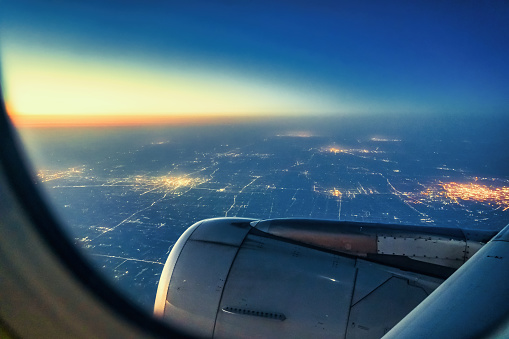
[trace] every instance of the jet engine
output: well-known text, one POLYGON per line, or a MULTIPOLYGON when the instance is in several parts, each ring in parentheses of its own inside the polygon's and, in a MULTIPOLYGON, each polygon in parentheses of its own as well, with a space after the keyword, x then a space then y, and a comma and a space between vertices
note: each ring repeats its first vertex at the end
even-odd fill
POLYGON ((194 336, 213 338, 279 338, 284 337, 301 338, 380 338, 409 313, 459 267, 494 236, 496 232, 466 231, 454 228, 391 225, 317 220, 286 219, 260 220, 237 218, 220 218, 201 221, 190 227, 175 244, 166 262, 159 282, 154 311, 156 316, 194 336))

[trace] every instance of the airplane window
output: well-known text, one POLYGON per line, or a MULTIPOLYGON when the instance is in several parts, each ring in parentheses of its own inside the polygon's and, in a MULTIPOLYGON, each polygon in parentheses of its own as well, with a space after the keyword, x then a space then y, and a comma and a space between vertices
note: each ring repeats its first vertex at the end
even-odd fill
POLYGON ((260 1, 240 4, 232 2, 150 3, 105 1, 48 2, 21 0, 4 2, 1 17, 2 82, 7 110, 20 136, 47 200, 64 224, 66 232, 90 262, 132 300, 151 313, 161 272, 174 243, 191 224, 214 217, 240 217, 257 219, 300 218, 488 230, 502 230, 509 218, 508 132, 509 60, 507 6, 464 3, 371 3, 367 6, 354 3, 321 1, 317 3, 260 1))

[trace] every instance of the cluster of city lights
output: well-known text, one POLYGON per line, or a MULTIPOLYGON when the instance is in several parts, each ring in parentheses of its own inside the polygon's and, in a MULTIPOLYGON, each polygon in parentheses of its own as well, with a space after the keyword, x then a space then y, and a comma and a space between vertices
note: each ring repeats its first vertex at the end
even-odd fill
POLYGON ((189 188, 194 187, 207 181, 202 178, 193 178, 186 175, 174 176, 165 175, 163 176, 152 177, 146 176, 135 176, 134 181, 135 187, 146 189, 161 190, 175 190, 179 188, 185 187, 189 188))
POLYGON ((68 178, 75 175, 80 174, 84 171, 83 170, 82 168, 78 168, 72 167, 74 168, 69 168, 65 170, 56 171, 54 170, 38 170, 37 175, 38 179, 42 182, 46 182, 50 181, 64 178, 68 178))
POLYGON ((334 188, 334 189, 329 191, 330 195, 337 197, 341 197, 342 195, 341 191, 337 190, 339 189, 334 188))
POLYGON ((217 154, 218 157, 241 158, 239 157, 256 157, 262 159, 266 159, 272 157, 272 155, 271 154, 263 153, 241 153, 233 151, 229 151, 231 152, 221 153, 217 154))
POLYGON ((278 134, 275 136, 280 137, 289 137, 306 138, 313 137, 314 135, 314 134, 308 131, 292 131, 281 134, 278 134))
MULTIPOLYGON (((171 191, 175 191, 181 188, 193 188, 207 181, 207 179, 201 178, 194 178, 187 175, 171 176, 172 175, 154 176, 137 175, 133 177, 110 179, 103 183, 102 186, 132 186, 136 189, 142 190, 146 193, 154 191, 162 191, 166 192, 171 191)), ((39 170, 37 174, 38 177, 41 182, 46 182, 59 179, 68 179, 72 177, 83 177, 84 168, 78 168, 75 167, 64 170, 57 171, 53 170, 39 170)), ((85 185, 73 186, 71 187, 86 187, 86 183, 85 185)))
POLYGON ((353 199, 358 195, 367 195, 378 194, 378 192, 371 188, 365 188, 361 186, 354 189, 346 189, 341 191, 335 187, 331 189, 321 191, 318 187, 314 186, 312 191, 315 192, 325 194, 331 197, 339 198, 340 199, 344 198, 353 199))
POLYGON ((381 138, 377 137, 373 137, 369 140, 377 142, 399 142, 402 140, 398 139, 381 138))
POLYGON ((474 183, 462 183, 450 182, 448 183, 441 183, 433 188, 428 188, 423 194, 432 198, 447 198, 457 203, 459 200, 481 202, 502 207, 504 211, 509 209, 509 187, 501 186, 503 187, 495 187, 474 183))
POLYGON ((357 149, 343 149, 336 146, 333 146, 322 149, 322 151, 336 154, 341 153, 353 154, 354 153, 362 153, 366 154, 371 153, 384 153, 381 151, 377 150, 357 149))

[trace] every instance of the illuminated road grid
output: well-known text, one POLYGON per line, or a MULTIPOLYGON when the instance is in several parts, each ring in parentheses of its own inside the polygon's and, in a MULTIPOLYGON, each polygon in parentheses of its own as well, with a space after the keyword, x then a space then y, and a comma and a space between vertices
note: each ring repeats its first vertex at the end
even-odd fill
POLYGON ((175 142, 159 141, 126 151, 120 151, 110 157, 75 167, 56 170, 39 169, 39 177, 76 243, 108 277, 134 300, 150 310, 152 306, 160 273, 171 248, 182 232, 196 221, 213 217, 237 217, 270 218, 293 217, 439 226, 494 229, 504 227, 509 217, 509 182, 507 178, 477 177, 467 169, 451 167, 441 159, 430 160, 421 155, 404 152, 404 140, 372 137, 347 145, 307 133, 299 132, 262 138, 258 141, 239 145, 228 143, 209 144, 195 150, 175 142))

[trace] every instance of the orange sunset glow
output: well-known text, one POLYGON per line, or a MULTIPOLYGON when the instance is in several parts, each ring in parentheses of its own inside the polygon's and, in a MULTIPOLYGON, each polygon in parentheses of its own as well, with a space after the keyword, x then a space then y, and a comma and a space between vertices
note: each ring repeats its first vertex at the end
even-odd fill
POLYGON ((258 120, 262 118, 256 116, 242 117, 237 117, 230 115, 221 115, 215 116, 194 114, 194 115, 113 115, 109 114, 101 115, 94 114, 88 115, 81 114, 67 115, 19 115, 9 113, 11 120, 15 126, 22 127, 85 127, 116 126, 164 125, 181 125, 204 124, 208 125, 213 124, 233 123, 258 120))

